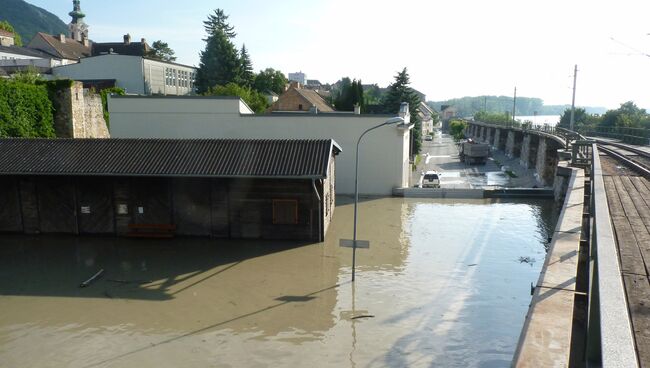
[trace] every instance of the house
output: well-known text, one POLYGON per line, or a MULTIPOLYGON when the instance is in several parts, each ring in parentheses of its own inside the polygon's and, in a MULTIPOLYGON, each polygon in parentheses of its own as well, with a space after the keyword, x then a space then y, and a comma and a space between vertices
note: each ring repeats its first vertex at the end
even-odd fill
POLYGON ((132 42, 130 34, 123 35, 123 42, 119 42, 99 43, 95 42, 93 43, 91 52, 92 56, 96 56, 106 54, 133 55, 131 56, 147 56, 151 49, 151 48, 143 37, 139 42, 132 42))
POLYGON ((36 49, 51 55, 61 60, 63 65, 73 64, 79 62, 80 59, 91 56, 91 52, 90 41, 86 38, 80 41, 66 37, 66 35, 62 34, 55 36, 39 32, 38 32, 26 47, 32 49, 36 49))
POLYGON ((432 108, 428 106, 425 102, 421 101, 418 110, 418 114, 421 120, 422 135, 423 137, 432 133, 433 131, 433 122, 437 114, 432 108))
POLYGON ((279 97, 275 92, 271 91, 268 91, 262 94, 266 97, 268 104, 271 105, 277 101, 278 101, 279 97))
POLYGON ((303 88, 301 84, 296 82, 291 82, 289 88, 279 96, 277 101, 273 103, 269 109, 269 111, 287 111, 306 112, 310 111, 325 112, 333 112, 334 108, 321 97, 316 91, 303 88))
POLYGON ((266 114, 255 114, 239 97, 209 96, 108 96, 108 107, 110 118, 110 135, 115 138, 179 138, 188 139, 203 138, 228 139, 333 139, 346 149, 337 159, 336 191, 341 194, 354 194, 356 146, 358 138, 365 130, 374 127, 399 114, 407 123, 384 126, 367 134, 360 146, 359 193, 366 195, 391 195, 394 187, 408 187, 410 178, 409 149, 411 123, 407 104, 393 114, 378 115, 356 114, 349 112, 300 113, 292 112, 277 112, 266 114))
POLYGON ((0 30, 0 46, 14 46, 15 42, 15 38, 14 33, 1 29, 0 30))
POLYGON ((440 114, 441 114, 442 129, 446 131, 449 129, 449 122, 452 118, 456 117, 457 112, 457 108, 451 105, 441 105, 441 110, 440 114))
POLYGON ((21 71, 34 68, 41 73, 50 73, 52 67, 63 65, 63 61, 60 59, 39 50, 16 46, 0 46, 0 68, 8 74, 12 74, 21 71))
POLYGON ((333 139, 310 140, 200 139, 0 139, 0 220, 0 233, 53 233, 91 235, 129 235, 137 226, 166 226, 175 230, 175 235, 229 238, 293 239, 323 241, 334 212, 336 157, 342 150, 333 139))
POLYGON ((84 58, 79 63, 53 68, 52 73, 57 76, 84 82, 85 85, 90 85, 89 81, 95 80, 99 81, 114 80, 114 85, 123 88, 128 94, 150 95, 154 94, 169 95, 186 95, 193 94, 195 89, 194 85, 197 68, 173 62, 162 61, 141 56, 110 54, 104 54, 84 58))

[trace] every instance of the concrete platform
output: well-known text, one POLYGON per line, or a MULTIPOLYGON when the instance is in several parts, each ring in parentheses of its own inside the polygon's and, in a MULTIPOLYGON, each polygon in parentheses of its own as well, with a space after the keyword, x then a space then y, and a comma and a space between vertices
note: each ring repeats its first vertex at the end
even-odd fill
POLYGON ((562 211, 554 232, 548 253, 538 281, 535 287, 531 303, 513 361, 514 367, 569 367, 574 311, 574 304, 580 244, 585 179, 583 170, 573 168, 562 211))

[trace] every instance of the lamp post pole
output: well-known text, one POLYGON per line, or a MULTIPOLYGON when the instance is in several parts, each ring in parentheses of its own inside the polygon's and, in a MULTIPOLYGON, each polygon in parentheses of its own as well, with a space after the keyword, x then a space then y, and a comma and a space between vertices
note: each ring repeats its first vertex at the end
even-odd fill
POLYGON ((358 139, 356 147, 355 174, 355 185, 354 208, 353 240, 352 249, 353 247, 352 268, 352 282, 356 281, 355 280, 356 248, 357 248, 357 229, 358 207, 358 176, 359 154, 359 148, 361 140, 364 136, 367 133, 382 126, 387 125, 399 123, 404 123, 404 118, 391 118, 383 123, 365 130, 358 139))

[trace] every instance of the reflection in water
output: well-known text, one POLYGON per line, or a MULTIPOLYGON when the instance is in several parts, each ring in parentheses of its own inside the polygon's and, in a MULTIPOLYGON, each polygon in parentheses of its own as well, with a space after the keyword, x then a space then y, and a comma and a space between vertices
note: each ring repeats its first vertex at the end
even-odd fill
POLYGON ((371 241, 371 248, 357 251, 357 282, 350 284, 351 249, 338 247, 338 238, 349 238, 352 231, 352 205, 344 198, 339 203, 325 244, 185 239, 162 241, 96 238, 2 236, 0 244, 0 366, 138 367, 145 366, 177 367, 273 367, 496 366, 509 365, 530 298, 528 285, 536 280, 542 263, 521 264, 519 257, 544 259, 546 238, 553 224, 552 203, 476 200, 466 201, 385 198, 364 200, 360 206, 359 238, 371 241), (103 268, 104 275, 85 289, 77 285, 103 268))

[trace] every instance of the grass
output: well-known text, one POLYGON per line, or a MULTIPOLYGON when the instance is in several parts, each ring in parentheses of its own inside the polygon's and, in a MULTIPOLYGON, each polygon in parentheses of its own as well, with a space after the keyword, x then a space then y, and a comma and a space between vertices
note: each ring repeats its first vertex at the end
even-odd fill
POLYGON ((513 178, 517 178, 518 176, 511 170, 506 170, 505 172, 509 177, 513 178))

